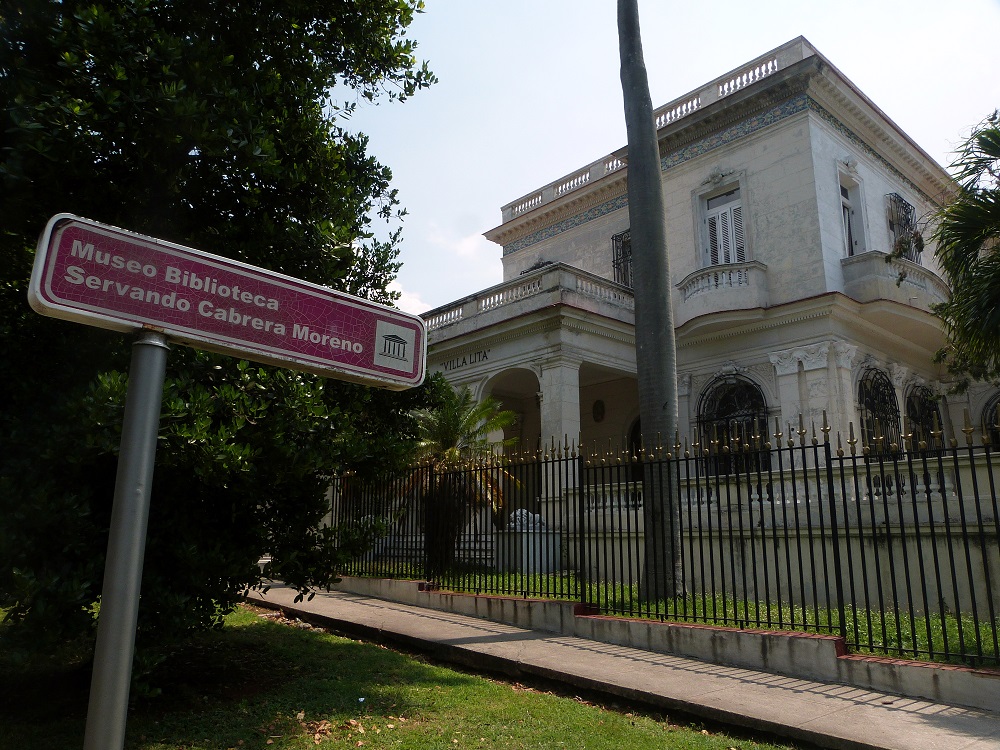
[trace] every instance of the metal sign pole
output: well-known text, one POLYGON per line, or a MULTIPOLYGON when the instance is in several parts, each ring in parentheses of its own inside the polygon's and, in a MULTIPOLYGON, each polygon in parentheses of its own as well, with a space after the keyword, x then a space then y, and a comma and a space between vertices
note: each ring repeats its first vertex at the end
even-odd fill
POLYGON ((142 331, 133 346, 103 586, 84 745, 85 750, 119 750, 124 747, 125 731, 151 489, 168 347, 167 337, 162 332, 142 331))

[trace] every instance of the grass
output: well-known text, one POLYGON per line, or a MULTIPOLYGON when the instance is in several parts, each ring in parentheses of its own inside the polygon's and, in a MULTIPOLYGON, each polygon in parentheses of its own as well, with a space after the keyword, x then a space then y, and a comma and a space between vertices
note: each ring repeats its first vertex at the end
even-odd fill
MULTIPOLYGON (((714 750, 775 750, 784 746, 731 736, 631 708, 610 706, 451 670, 386 648, 342 638, 314 629, 300 629, 266 612, 243 608, 231 616, 223 630, 198 636, 189 647, 164 663, 152 679, 164 690, 160 698, 138 701, 130 712, 126 745, 129 750, 239 750, 330 747, 399 748, 602 748, 714 750)), ((81 665, 55 665, 19 673, 0 659, 0 749, 64 750, 82 746, 90 669, 81 665)))

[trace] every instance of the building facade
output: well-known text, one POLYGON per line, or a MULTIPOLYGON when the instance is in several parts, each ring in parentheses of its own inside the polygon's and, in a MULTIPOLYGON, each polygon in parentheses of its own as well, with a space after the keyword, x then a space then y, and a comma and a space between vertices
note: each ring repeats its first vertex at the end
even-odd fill
MULTIPOLYGON (((929 246, 921 250, 929 216, 955 189, 947 173, 801 36, 656 110, 678 356, 679 426, 689 440, 772 433, 824 421, 847 438, 851 424, 873 446, 899 442, 901 430, 944 428, 952 436, 968 414, 974 424, 993 423, 998 394, 981 385, 960 396, 949 395, 945 372, 932 358, 946 340, 931 307, 949 294, 929 246)), ((638 442, 640 432, 627 196, 628 154, 623 148, 503 207, 501 224, 485 235, 503 249, 503 283, 425 314, 429 332, 428 371, 442 373, 455 386, 470 386, 479 399, 492 395, 520 416, 511 433, 526 449, 555 443, 622 446, 638 442)))

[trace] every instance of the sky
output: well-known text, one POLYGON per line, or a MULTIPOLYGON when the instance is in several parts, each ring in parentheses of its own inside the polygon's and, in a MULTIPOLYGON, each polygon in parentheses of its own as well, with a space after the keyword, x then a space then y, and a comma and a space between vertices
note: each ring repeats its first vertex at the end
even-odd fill
MULTIPOLYGON (((440 82, 402 103, 362 104, 345 127, 369 135, 369 153, 391 169, 402 206, 406 209, 396 290, 401 291, 400 308, 420 314, 502 282, 501 248, 481 235, 501 223, 501 207, 626 145, 619 65, 615 0, 426 0, 426 7, 406 32, 417 43, 416 58, 427 61, 440 82)), ((711 3, 639 0, 640 23, 652 104, 658 108, 801 34, 924 150, 945 167, 963 138, 1000 104, 1000 48, 995 41, 1000 24, 1000 0, 715 0, 711 3)))

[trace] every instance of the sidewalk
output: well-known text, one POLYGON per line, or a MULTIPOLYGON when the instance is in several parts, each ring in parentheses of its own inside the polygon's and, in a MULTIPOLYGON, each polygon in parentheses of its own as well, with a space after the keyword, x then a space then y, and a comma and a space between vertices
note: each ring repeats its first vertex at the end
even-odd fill
POLYGON ((295 591, 276 585, 264 597, 254 592, 249 598, 335 630, 378 641, 394 642, 467 667, 515 675, 529 675, 694 716, 723 724, 757 730, 827 748, 877 748, 881 750, 1000 750, 1000 715, 837 685, 813 682, 536 631, 525 630, 480 619, 404 605, 341 592, 319 593, 309 602, 293 603, 295 591))

